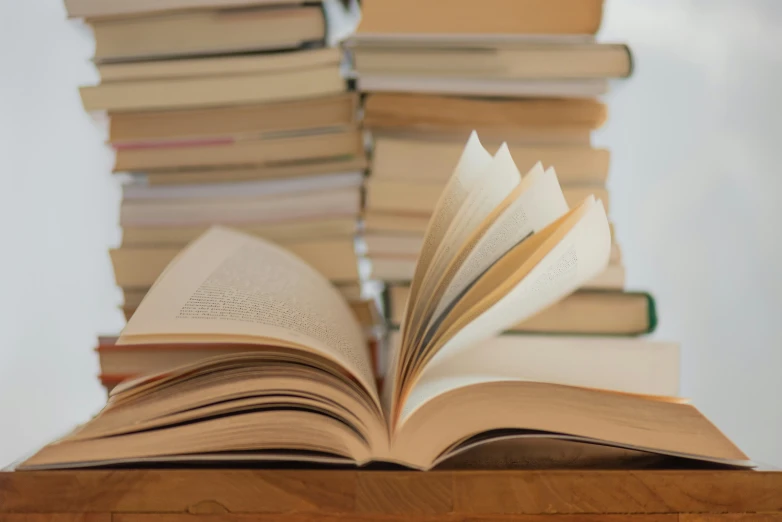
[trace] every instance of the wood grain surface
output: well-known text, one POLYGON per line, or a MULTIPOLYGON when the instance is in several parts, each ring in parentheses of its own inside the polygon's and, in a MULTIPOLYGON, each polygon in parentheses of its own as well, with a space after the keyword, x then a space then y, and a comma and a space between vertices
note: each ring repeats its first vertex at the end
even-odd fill
POLYGON ((782 472, 772 471, 448 471, 436 472, 311 470, 181 470, 145 469, 135 470, 0 472, 0 522, 104 522, 108 513, 115 522, 223 522, 332 520, 344 522, 409 520, 554 522, 550 515, 563 522, 665 522, 674 520, 685 522, 782 522, 782 472))

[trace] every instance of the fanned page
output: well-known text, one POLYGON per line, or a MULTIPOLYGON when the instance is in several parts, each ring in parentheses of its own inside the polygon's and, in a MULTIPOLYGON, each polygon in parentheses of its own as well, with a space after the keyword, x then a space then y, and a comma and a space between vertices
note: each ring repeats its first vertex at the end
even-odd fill
POLYGON ((598 274, 607 266, 610 253, 610 232, 603 205, 589 198, 578 207, 511 250, 480 277, 450 311, 432 340, 430 350, 433 362, 453 351, 472 345, 493 336, 558 301, 598 274))
MULTIPOLYGON (((417 261, 414 278, 411 282, 410 296, 402 324, 408 323, 413 314, 421 284, 419 276, 425 273, 437 249, 442 242, 449 226, 459 211, 479 177, 491 161, 492 157, 481 144, 476 132, 472 132, 451 178, 447 184, 431 218, 425 236, 425 240, 417 261)), ((401 348, 397 353, 391 354, 388 366, 390 379, 387 380, 385 397, 391 402, 391 408, 395 409, 394 403, 397 393, 399 362, 406 357, 401 348)), ((408 331, 403 327, 403 332, 408 331)))
POLYGON ((474 281, 508 251, 536 231, 542 229, 567 211, 567 205, 553 169, 543 170, 539 165, 529 173, 519 187, 522 193, 516 198, 511 200, 498 217, 479 238, 462 253, 464 257, 456 264, 450 267, 443 282, 446 286, 433 313, 432 321, 436 321, 470 285, 474 281))
POLYGON ((610 254, 610 234, 604 209, 599 202, 587 200, 583 204, 516 247, 484 274, 450 313, 451 322, 443 322, 443 330, 432 342, 436 347, 418 376, 409 385, 411 390, 403 406, 401 417, 406 417, 427 401, 455 389, 475 383, 492 381, 500 377, 495 370, 496 366, 488 362, 483 366, 464 353, 481 350, 480 342, 496 335, 511 325, 523 320, 572 292, 582 283, 604 268, 610 254), (448 378, 444 378, 440 364, 451 369, 448 378), (468 368, 458 364, 459 359, 471 361, 468 368))
MULTIPOLYGON (((508 197, 521 182, 521 176, 510 155, 507 145, 503 144, 475 184, 447 229, 445 234, 421 280, 420 297, 408 327, 415 335, 408 338, 410 349, 408 363, 420 356, 419 349, 421 339, 420 332, 438 298, 435 288, 448 268, 469 246, 464 244, 497 207, 508 197)), ((410 369, 406 365, 402 370, 403 376, 410 369)))
POLYGON ((293 348, 316 353, 338 363, 357 379, 375 401, 379 400, 361 328, 344 299, 328 280, 303 261, 285 249, 261 239, 215 226, 186 248, 158 279, 126 326, 117 344, 168 342, 196 343, 237 342, 293 348))
MULTIPOLYGON (((414 277, 421 293, 409 297, 396 372, 395 401, 391 422, 393 427, 413 406, 405 400, 426 366, 454 351, 474 346, 563 298, 606 267, 610 253, 610 230, 602 203, 590 197, 569 213, 553 169, 542 173, 539 164, 520 183, 518 173, 506 148, 502 148, 484 170, 483 179, 473 184, 462 204, 459 215, 435 214, 432 219, 448 225, 428 263, 418 263, 414 277), (499 179, 497 190, 491 194, 488 179, 499 179)), ((437 209, 448 207, 443 201, 449 195, 443 194, 437 209)), ((438 242, 427 236, 426 244, 438 242)))
MULTIPOLYGON (((431 304, 433 297, 430 293, 450 264, 463 248, 463 244, 498 206, 521 183, 521 176, 511 157, 507 145, 503 144, 483 172, 447 228, 443 238, 436 250, 426 272, 421 274, 421 301, 415 309, 419 316, 412 319, 420 319, 421 312, 425 312, 431 304)), ((411 326, 414 330, 417 326, 414 322, 411 326)))

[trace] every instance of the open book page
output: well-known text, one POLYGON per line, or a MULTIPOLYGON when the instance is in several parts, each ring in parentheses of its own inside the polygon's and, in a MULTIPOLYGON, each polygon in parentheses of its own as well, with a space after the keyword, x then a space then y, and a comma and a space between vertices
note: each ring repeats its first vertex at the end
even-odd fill
POLYGON ((686 403, 686 399, 677 397, 679 386, 678 373, 670 371, 674 367, 678 367, 679 354, 678 345, 667 343, 651 344, 629 349, 626 343, 613 339, 588 339, 577 345, 566 337, 501 335, 454 352, 439 356, 428 364, 421 373, 405 402, 405 418, 430 399, 449 391, 474 384, 504 381, 531 381, 582 387, 643 396, 655 400, 686 403))
MULTIPOLYGON (((583 206, 566 214, 542 230, 521 242, 503 256, 475 281, 470 284, 462 296, 454 302, 453 306, 443 314, 442 319, 427 332, 424 342, 425 348, 412 373, 418 373, 425 364, 442 346, 462 328, 492 306, 523 280, 529 272, 557 243, 578 220, 584 210, 583 206)), ((407 379, 407 390, 413 380, 407 379)))
POLYGON ((420 279, 426 272, 451 223, 457 215, 470 192, 492 160, 492 155, 482 146, 476 133, 472 132, 459 161, 439 200, 428 225, 423 245, 417 261, 416 273, 419 277, 414 279, 411 283, 411 290, 410 303, 415 303, 420 284, 420 279))
MULTIPOLYGON (((572 292, 606 267, 610 253, 610 231, 602 203, 589 199, 583 204, 519 245, 482 276, 449 315, 438 338, 434 338, 429 360, 423 362, 423 371, 456 354, 494 336, 552 304, 572 292)), ((412 395, 407 397, 402 409, 402 417, 420 405, 411 401, 412 395)), ((420 397, 418 401, 426 401, 447 390, 433 389, 428 397, 420 397)), ((416 386, 416 379, 409 383, 411 395, 416 386)))
POLYGON ((659 400, 633 395, 542 382, 494 381, 462 386, 435 397, 398 423, 394 441, 393 460, 426 470, 458 445, 483 435, 483 440, 489 442, 493 436, 524 432, 540 432, 565 435, 595 443, 717 462, 739 466, 753 466, 745 455, 695 408, 689 404, 659 400))
POLYGON ((477 241, 463 252, 464 258, 457 264, 451 266, 442 281, 445 287, 429 322, 428 329, 432 327, 462 293, 504 254, 531 234, 543 228, 567 212, 567 205, 553 168, 545 171, 538 165, 524 179, 520 187, 522 191, 501 213, 477 241))
POLYGON ((404 349, 408 356, 400 373, 405 379, 409 371, 410 364, 421 356, 422 329, 427 323, 432 310, 437 303, 439 295, 435 292, 447 269, 470 245, 465 243, 477 232, 486 228, 485 223, 490 220, 498 205, 502 204, 521 182, 521 176, 512 159, 506 144, 503 144, 479 180, 472 189, 448 228, 426 272, 422 277, 419 298, 415 305, 406 329, 409 333, 404 349))
MULTIPOLYGON (((481 144, 477 134, 473 132, 468 141, 452 176, 445 188, 429 222, 423 245, 417 261, 415 272, 411 285, 410 296, 407 304, 403 325, 409 323, 416 303, 421 283, 420 279, 426 271, 450 224, 467 198, 470 191, 492 159, 492 155, 488 153, 481 144)), ((397 381, 398 361, 406 356, 400 348, 397 357, 392 358, 387 366, 390 370, 389 389, 395 391, 397 381)), ((389 397, 393 399, 393 392, 389 397)))
POLYGON ((479 180, 472 189, 448 228, 421 282, 420 303, 416 303, 411 321, 405 326, 413 334, 417 334, 427 318, 427 314, 436 303, 437 296, 433 292, 450 263, 466 248, 465 243, 490 215, 521 182, 521 176, 514 163, 506 144, 503 144, 494 157, 479 180))
POLYGON ((117 344, 164 342, 239 342, 296 348, 317 353, 338 363, 357 379, 375 401, 379 402, 370 362, 361 328, 343 297, 321 274, 286 249, 257 238, 215 226, 188 247, 155 283, 123 331, 117 344))

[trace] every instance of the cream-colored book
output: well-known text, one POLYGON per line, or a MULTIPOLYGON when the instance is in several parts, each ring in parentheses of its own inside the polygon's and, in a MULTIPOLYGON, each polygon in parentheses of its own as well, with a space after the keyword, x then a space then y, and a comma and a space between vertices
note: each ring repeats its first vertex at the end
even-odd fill
MULTIPOLYGON (((461 152, 459 143, 447 140, 414 140, 395 137, 382 136, 375 139, 372 172, 373 179, 388 181, 405 181, 419 183, 438 183, 444 185, 451 175, 447 166, 457 161, 461 152)), ((514 159, 522 170, 530 169, 537 161, 556 168, 559 181, 563 184, 588 184, 593 185, 604 184, 607 179, 610 162, 610 152, 605 149, 594 149, 587 146, 519 146, 509 143, 514 159)), ((500 147, 500 142, 487 143, 487 148, 500 147)))
MULTIPOLYGON (((440 183, 419 183, 408 181, 387 180, 380 178, 370 177, 366 184, 366 209, 373 211, 390 213, 431 215, 434 210, 444 185, 440 183)), ((567 203, 571 206, 575 205, 587 195, 592 194, 601 199, 608 213, 609 207, 609 198, 608 191, 605 187, 597 186, 566 186, 562 189, 567 203)))
POLYGON ((278 50, 292 50, 310 42, 318 42, 324 40, 326 28, 323 11, 320 6, 256 6, 238 10, 193 10, 176 13, 99 19, 91 22, 95 43, 95 58, 96 62, 117 61, 135 61, 278 50))
MULTIPOLYGON (((505 334, 561 334, 587 336, 634 336, 649 333, 656 328, 657 320, 656 306, 653 296, 645 292, 603 291, 605 290, 590 291, 586 290, 576 292, 541 312, 509 328, 505 334)), ((410 290, 409 285, 389 285, 386 294, 386 310, 388 323, 393 328, 398 328, 404 315, 404 310, 410 290)), ((525 342, 526 336, 515 337, 521 345, 525 342)))
POLYGON ((357 80, 357 88, 362 92, 393 92, 438 94, 467 96, 506 97, 544 97, 585 98, 601 96, 609 92, 609 84, 607 79, 546 80, 491 79, 463 77, 430 77, 418 75, 399 75, 383 73, 367 73, 359 76, 357 80))
POLYGON ((532 43, 522 38, 515 42, 493 45, 477 46, 468 42, 462 47, 443 48, 421 42, 419 47, 392 47, 357 43, 353 51, 354 65, 359 74, 389 74, 414 75, 424 77, 453 78, 533 79, 568 79, 625 77, 631 73, 632 63, 629 47, 619 44, 591 43, 532 43))
POLYGON ((254 165, 268 165, 272 166, 288 162, 311 162, 349 157, 360 157, 364 153, 361 133, 355 128, 348 127, 335 129, 320 133, 276 137, 270 140, 253 136, 201 144, 187 143, 177 143, 159 147, 154 146, 118 148, 116 152, 114 171, 150 171, 191 169, 238 168, 254 165))
POLYGON ((314 162, 312 160, 296 161, 250 166, 183 169, 156 171, 150 171, 143 173, 133 172, 137 176, 142 176, 146 183, 153 185, 185 185, 189 184, 238 182, 307 176, 360 171, 366 170, 367 161, 363 153, 354 157, 327 158, 314 162))
MULTIPOLYGON (((243 232, 282 244, 305 240, 324 239, 354 237, 358 231, 358 220, 354 217, 336 217, 334 218, 321 218, 256 224, 238 225, 233 228, 243 232)), ((153 246, 176 247, 182 248, 205 232, 209 226, 198 226, 162 227, 157 226, 139 227, 125 227, 122 231, 122 247, 146 247, 153 246)))
POLYGON ((411 287, 397 349, 390 350, 383 390, 377 389, 361 326, 343 297, 319 272, 285 248, 227 228, 212 228, 175 257, 158 278, 119 337, 118 345, 232 344, 246 348, 125 382, 114 389, 104 410, 80 428, 21 463, 20 469, 60 468, 153 462, 303 461, 361 465, 386 461, 425 471, 466 450, 494 440, 521 437, 559 438, 751 467, 750 460, 693 406, 671 395, 670 379, 650 379, 655 365, 639 367, 626 353, 606 360, 600 372, 584 371, 581 358, 563 358, 547 365, 537 364, 535 355, 507 348, 488 354, 483 344, 513 325, 554 304, 606 269, 612 240, 604 207, 591 195, 569 209, 552 169, 534 168, 522 177, 505 147, 492 156, 473 135, 468 143, 430 221, 411 287))
POLYGON ((320 132, 331 129, 348 127, 356 121, 358 101, 355 93, 345 93, 337 95, 301 100, 199 109, 167 110, 132 112, 114 112, 109 114, 110 119, 108 140, 116 147, 160 145, 193 142, 202 142, 229 137, 246 137, 253 136, 264 139, 290 135, 320 132))
MULTIPOLYGON (((359 280, 358 263, 352 236, 346 238, 299 241, 286 243, 286 248, 303 259, 328 279, 335 282, 351 282, 359 280)), ((182 250, 177 247, 122 247, 110 251, 117 286, 129 288, 143 288, 151 286, 166 267, 182 250)))
POLYGON ((80 88, 82 103, 86 111, 120 111, 176 109, 259 103, 319 97, 346 91, 346 84, 340 73, 339 64, 330 65, 313 68, 279 71, 271 74, 257 74, 195 77, 191 78, 167 78, 136 81, 113 82, 80 88))
POLYGON ((121 226, 142 227, 160 226, 171 227, 205 226, 211 224, 226 224, 243 226, 247 224, 278 223, 289 221, 311 219, 330 219, 340 217, 357 217, 361 210, 361 187, 347 188, 273 196, 233 198, 195 199, 179 201, 123 201, 120 210, 120 222, 121 226))

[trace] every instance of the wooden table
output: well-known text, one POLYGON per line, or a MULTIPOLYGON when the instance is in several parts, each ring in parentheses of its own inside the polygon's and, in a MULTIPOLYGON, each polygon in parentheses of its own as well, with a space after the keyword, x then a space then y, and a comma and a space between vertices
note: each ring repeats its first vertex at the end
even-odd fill
POLYGON ((294 522, 434 521, 613 522, 747 522, 751 521, 782 522, 782 471, 695 470, 681 471, 448 471, 418 472, 400 471, 211 469, 189 470, 143 469, 129 470, 18 472, 0 472, 0 522, 213 522, 294 522))

